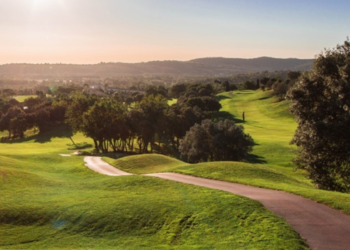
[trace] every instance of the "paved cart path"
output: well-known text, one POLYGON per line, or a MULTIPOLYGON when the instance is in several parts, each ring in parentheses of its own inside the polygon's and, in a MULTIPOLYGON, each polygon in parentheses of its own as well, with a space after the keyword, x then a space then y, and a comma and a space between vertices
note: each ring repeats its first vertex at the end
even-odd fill
POLYGON ((106 175, 112 176, 131 175, 131 174, 118 169, 105 162, 100 158, 102 157, 85 157, 84 160, 86 164, 84 165, 86 166, 90 169, 96 172, 106 175))
MULTIPOLYGON (((268 209, 278 215, 283 217, 307 242, 311 249, 318 250, 350 250, 350 217, 336 210, 302 197, 281 191, 271 190, 245 185, 202 178, 174 173, 158 173, 156 174, 148 174, 144 176, 156 177, 176 181, 225 191, 247 197, 251 199, 259 201, 268 209)), ((127 173, 117 169, 102 161, 100 157, 84 157, 88 167, 93 170, 100 173, 110 175, 126 175, 127 173), (92 161, 94 166, 90 167, 92 161)))

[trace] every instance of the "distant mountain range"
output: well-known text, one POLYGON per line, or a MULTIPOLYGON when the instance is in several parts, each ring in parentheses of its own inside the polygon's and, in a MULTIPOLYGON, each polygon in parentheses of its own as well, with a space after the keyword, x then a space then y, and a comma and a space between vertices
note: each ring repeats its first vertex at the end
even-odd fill
POLYGON ((229 58, 215 57, 217 58, 201 58, 188 61, 152 61, 143 63, 103 63, 86 65, 76 64, 24 64, 26 63, 0 65, 0 77, 5 78, 27 78, 31 79, 50 78, 93 77, 109 77, 147 75, 161 75, 184 76, 230 76, 242 73, 265 71, 278 71, 283 70, 300 71, 309 70, 313 62, 313 59, 298 59, 294 58, 284 59, 267 57, 263 57, 251 59, 229 58))

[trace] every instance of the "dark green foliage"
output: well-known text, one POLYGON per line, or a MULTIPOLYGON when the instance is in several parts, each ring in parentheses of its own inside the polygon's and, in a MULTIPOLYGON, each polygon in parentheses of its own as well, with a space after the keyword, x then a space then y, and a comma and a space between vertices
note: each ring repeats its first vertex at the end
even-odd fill
POLYGON ((125 121, 126 109, 119 103, 113 100, 105 99, 100 99, 84 113, 82 118, 83 122, 81 129, 86 136, 91 137, 94 141, 96 150, 104 152, 108 152, 108 145, 111 140, 120 138, 120 130, 118 129, 125 121))
POLYGON ((274 83, 272 87, 273 91, 274 94, 279 97, 280 100, 284 99, 284 97, 286 94, 288 90, 288 86, 285 82, 279 81, 278 81, 274 83))
POLYGON ((299 146, 299 154, 296 162, 299 168, 303 168, 307 170, 309 174, 309 178, 320 188, 325 189, 343 191, 350 191, 350 100, 350 43, 348 39, 343 45, 338 45, 334 50, 326 50, 316 58, 312 70, 308 73, 304 73, 288 94, 288 98, 292 101, 291 111, 296 117, 298 123, 298 127, 292 142, 299 146))
POLYGON ((168 93, 167 94, 167 89, 163 86, 154 86, 150 85, 152 86, 148 86, 145 91, 146 95, 146 96, 155 95, 153 96, 160 95, 164 97, 167 97, 168 93))
POLYGON ((233 121, 229 120, 220 121, 216 124, 209 120, 205 120, 200 125, 196 124, 187 132, 185 137, 180 143, 179 151, 180 151, 182 157, 187 159, 190 162, 217 161, 239 161, 245 159, 248 153, 252 150, 253 140, 249 135, 244 133, 244 128, 235 124, 233 121))
POLYGON ((15 106, 13 106, 5 113, 7 114, 2 115, 0 122, 0 131, 8 130, 9 134, 9 138, 12 136, 14 138, 18 137, 23 139, 24 133, 28 127, 28 125, 25 112, 19 107, 15 106))
POLYGON ((173 85, 170 89, 170 96, 173 98, 178 98, 183 94, 186 92, 186 84, 175 84, 177 85, 173 85))
POLYGON ((187 106, 192 107, 192 108, 196 106, 200 108, 202 110, 211 112, 218 111, 221 109, 221 105, 215 98, 208 96, 205 96, 201 97, 193 97, 188 99, 186 103, 187 106))
POLYGON ((269 82, 269 77, 264 77, 260 79, 260 84, 262 89, 265 89, 267 86, 268 80, 269 82))
POLYGON ((290 71, 287 73, 287 77, 291 80, 296 80, 301 76, 301 72, 299 71, 290 71))
POLYGON ((249 90, 253 90, 257 89, 257 85, 252 81, 245 81, 241 83, 240 84, 240 88, 242 89, 249 90))
POLYGON ((15 90, 11 89, 2 89, 1 94, 4 96, 10 97, 16 95, 16 94, 15 90))

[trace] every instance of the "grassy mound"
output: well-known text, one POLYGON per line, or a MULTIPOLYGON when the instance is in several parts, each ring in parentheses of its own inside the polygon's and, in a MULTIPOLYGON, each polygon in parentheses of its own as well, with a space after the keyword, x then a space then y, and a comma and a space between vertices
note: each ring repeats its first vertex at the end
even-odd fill
POLYGON ((162 155, 158 154, 145 154, 143 155, 139 155, 131 156, 120 158, 115 160, 110 158, 105 157, 102 159, 114 166, 127 172, 138 174, 154 173, 163 172, 168 172, 173 170, 181 166, 189 165, 179 160, 162 155))

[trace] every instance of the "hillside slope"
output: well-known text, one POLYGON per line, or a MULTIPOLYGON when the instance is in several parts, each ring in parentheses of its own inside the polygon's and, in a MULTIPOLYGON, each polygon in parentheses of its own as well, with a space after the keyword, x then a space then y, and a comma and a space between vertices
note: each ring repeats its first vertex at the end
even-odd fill
POLYGON ((230 76, 241 73, 257 72, 261 71, 298 70, 309 70, 314 59, 284 59, 276 58, 262 57, 251 59, 223 58, 204 58, 187 61, 154 61, 138 63, 103 63, 91 65, 57 64, 10 64, 0 65, 0 77, 31 78, 58 78, 79 76, 80 77, 110 77, 140 75, 163 75, 186 76, 230 76))

